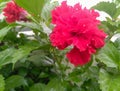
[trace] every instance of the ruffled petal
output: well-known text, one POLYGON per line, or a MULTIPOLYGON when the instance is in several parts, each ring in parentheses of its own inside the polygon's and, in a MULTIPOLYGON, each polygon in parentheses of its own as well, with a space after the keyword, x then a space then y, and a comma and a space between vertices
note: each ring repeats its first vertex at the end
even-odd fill
POLYGON ((90 60, 90 56, 91 56, 89 52, 88 51, 84 51, 80 52, 79 49, 78 50, 75 46, 68 54, 67 52, 67 57, 71 63, 75 65, 75 66, 82 65, 80 66, 87 64, 90 60))

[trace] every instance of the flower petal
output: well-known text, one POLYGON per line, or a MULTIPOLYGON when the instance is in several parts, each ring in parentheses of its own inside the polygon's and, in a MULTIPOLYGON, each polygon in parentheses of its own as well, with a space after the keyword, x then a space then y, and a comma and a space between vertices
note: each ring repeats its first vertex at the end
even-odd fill
POLYGON ((67 57, 70 61, 70 62, 76 66, 81 65, 81 66, 88 63, 90 60, 90 56, 91 56, 89 52, 88 51, 84 51, 80 52, 79 49, 78 50, 75 46, 68 54, 67 52, 67 57))

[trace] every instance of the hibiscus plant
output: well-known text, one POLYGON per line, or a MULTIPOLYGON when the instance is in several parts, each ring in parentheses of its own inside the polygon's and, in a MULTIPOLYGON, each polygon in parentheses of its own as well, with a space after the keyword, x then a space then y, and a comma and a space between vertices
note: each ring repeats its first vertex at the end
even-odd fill
POLYGON ((28 0, 0 0, 0 13, 3 17, 0 21, 0 91, 120 91, 120 68, 120 37, 120 21, 119 17, 120 13, 120 0, 112 0, 112 2, 101 2, 94 6, 89 9, 82 7, 80 3, 73 5, 69 5, 65 0, 61 4, 57 1, 43 0, 28 0), (99 20, 100 12, 105 12, 108 16, 103 20, 99 20))

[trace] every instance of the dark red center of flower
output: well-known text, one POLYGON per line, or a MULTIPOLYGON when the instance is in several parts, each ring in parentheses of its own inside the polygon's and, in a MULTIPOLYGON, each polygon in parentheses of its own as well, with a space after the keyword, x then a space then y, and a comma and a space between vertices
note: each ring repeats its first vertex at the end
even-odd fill
POLYGON ((82 33, 78 33, 78 31, 74 31, 70 32, 71 36, 74 37, 80 37, 78 36, 82 35, 82 33))

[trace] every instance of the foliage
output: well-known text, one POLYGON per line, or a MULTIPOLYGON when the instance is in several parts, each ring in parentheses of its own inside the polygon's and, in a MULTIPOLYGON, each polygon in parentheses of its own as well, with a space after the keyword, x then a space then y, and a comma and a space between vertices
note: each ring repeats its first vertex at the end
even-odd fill
POLYGON ((102 90, 103 91, 115 91, 113 90, 118 91, 120 90, 119 84, 120 85, 119 81, 120 77, 120 74, 111 74, 102 69, 101 68, 100 73, 99 79, 100 87, 102 90))
POLYGON ((4 78, 1 74, 0 77, 0 91, 4 91, 5 87, 5 83, 4 78))
MULTIPOLYGON (((54 26, 51 23, 51 10, 55 8, 58 4, 58 2, 51 2, 48 0, 34 0, 36 1, 29 0, 29 2, 24 0, 14 0, 18 5, 23 8, 29 13, 27 17, 29 21, 23 22, 25 21, 18 21, 11 24, 7 23, 4 19, 0 20, 0 91, 120 91, 120 82, 119 84, 120 76, 120 38, 115 39, 117 40, 111 41, 113 37, 116 38, 117 33, 119 36, 120 28, 120 21, 119 17, 120 13, 120 0, 114 0, 111 2, 101 2, 91 8, 93 8, 102 11, 108 14, 111 17, 106 17, 107 20, 101 21, 101 26, 98 27, 102 29, 107 33, 106 44, 103 48, 99 49, 96 54, 92 55, 91 61, 87 64, 83 66, 74 67, 74 66, 70 64, 65 56, 65 52, 69 50, 67 47, 64 51, 61 51, 56 48, 52 46, 49 40, 49 34, 52 30, 54 26), (25 34, 25 31, 33 33, 31 35, 25 34)), ((11 0, 0 0, 0 14, 7 3, 11 0)))

